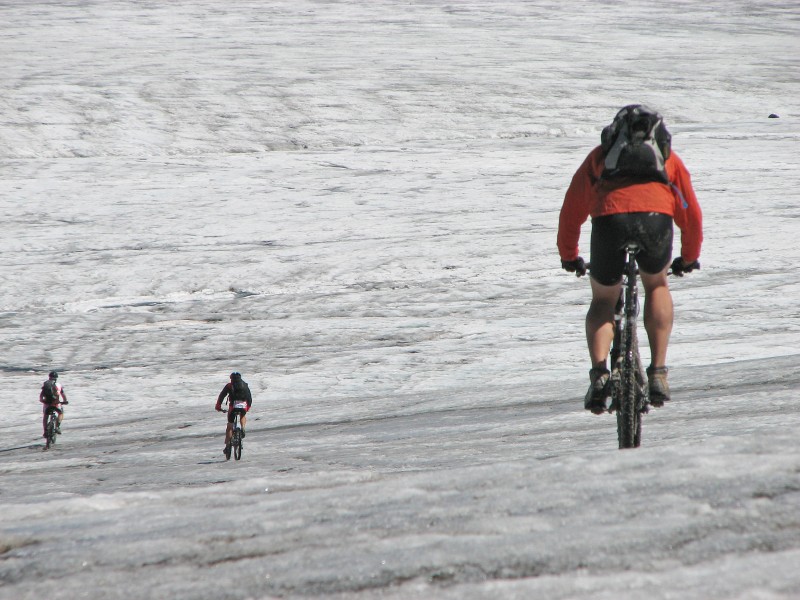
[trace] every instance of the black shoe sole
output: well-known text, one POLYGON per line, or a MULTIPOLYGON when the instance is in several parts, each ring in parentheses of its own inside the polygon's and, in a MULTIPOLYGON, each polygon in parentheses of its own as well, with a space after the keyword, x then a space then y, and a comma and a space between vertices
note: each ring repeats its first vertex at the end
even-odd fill
POLYGON ((604 400, 602 403, 596 402, 591 403, 589 406, 585 406, 585 409, 591 412, 596 415, 600 415, 609 411, 604 400))

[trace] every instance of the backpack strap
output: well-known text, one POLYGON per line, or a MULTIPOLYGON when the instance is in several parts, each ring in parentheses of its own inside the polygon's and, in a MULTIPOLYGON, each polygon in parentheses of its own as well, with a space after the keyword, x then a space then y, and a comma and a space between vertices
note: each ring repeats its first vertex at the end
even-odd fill
POLYGON ((674 182, 670 181, 668 185, 669 185, 673 192, 678 198, 681 202, 682 209, 688 209, 688 203, 685 198, 681 190, 674 182))

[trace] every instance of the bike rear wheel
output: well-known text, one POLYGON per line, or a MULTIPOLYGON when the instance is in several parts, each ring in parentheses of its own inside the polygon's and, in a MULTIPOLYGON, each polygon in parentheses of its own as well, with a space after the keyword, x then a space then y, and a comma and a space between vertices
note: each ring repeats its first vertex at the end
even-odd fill
POLYGON ((232 447, 235 460, 240 460, 242 453, 242 446, 241 431, 237 428, 234 432, 232 439, 232 447))
POLYGON ((55 413, 51 413, 48 419, 46 431, 46 441, 45 450, 49 449, 53 445, 56 443, 56 439, 57 435, 56 431, 57 427, 57 416, 55 413))
POLYGON ((626 343, 626 350, 622 365, 620 376, 619 399, 617 410, 618 440, 620 449, 639 447, 641 443, 643 402, 641 391, 641 363, 635 329, 633 329, 626 343))
POLYGON ((635 262, 630 255, 626 266, 627 271, 624 312, 620 338, 620 372, 618 393, 617 419, 619 448, 637 448, 641 445, 642 425, 642 414, 645 409, 645 396, 646 384, 642 385, 643 372, 638 344, 637 327, 638 300, 635 262))

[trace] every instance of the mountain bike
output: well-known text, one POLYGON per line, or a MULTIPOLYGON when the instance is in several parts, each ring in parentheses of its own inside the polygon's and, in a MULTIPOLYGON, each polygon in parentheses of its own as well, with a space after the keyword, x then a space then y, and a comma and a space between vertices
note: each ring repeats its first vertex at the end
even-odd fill
POLYGON ((625 261, 623 272, 622 288, 615 312, 614 338, 610 355, 610 376, 609 380, 611 401, 609 412, 616 412, 619 449, 640 447, 642 434, 642 415, 649 411, 649 388, 647 376, 639 352, 637 329, 637 319, 639 311, 636 256, 639 251, 639 245, 633 242, 629 242, 624 245, 625 261))
MULTIPOLYGON (((241 414, 240 410, 243 410, 247 403, 237 403, 228 409, 233 411, 234 415, 232 435, 231 434, 230 442, 231 450, 235 459, 240 461, 242 453, 244 432, 241 425, 241 414)), ((228 460, 231 455, 227 455, 228 460)))
POLYGON ((45 430, 46 438, 46 442, 44 450, 47 450, 56 443, 58 424, 58 419, 59 415, 57 410, 49 410, 48 418, 45 430))
POLYGON ((231 438, 231 446, 235 460, 240 460, 241 458, 243 446, 243 432, 240 420, 241 414, 237 409, 234 413, 234 417, 233 430, 231 438))

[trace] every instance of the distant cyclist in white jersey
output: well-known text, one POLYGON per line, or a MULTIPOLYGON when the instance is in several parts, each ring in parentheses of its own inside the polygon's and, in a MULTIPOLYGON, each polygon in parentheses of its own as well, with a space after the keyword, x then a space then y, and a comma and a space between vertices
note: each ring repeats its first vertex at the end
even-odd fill
POLYGON ((252 403, 252 396, 248 385, 242 378, 241 374, 237 372, 233 372, 230 376, 230 382, 226 384, 220 393, 217 400, 215 410, 222 411, 222 403, 227 397, 229 406, 227 413, 227 419, 228 423, 226 429, 224 453, 226 457, 230 458, 231 447, 230 442, 233 430, 234 417, 237 412, 240 416, 240 420, 242 429, 242 437, 245 436, 246 413, 249 411, 252 403))
POLYGON ((48 437, 46 432, 48 416, 53 412, 58 413, 58 423, 56 433, 61 434, 61 424, 64 418, 64 412, 62 406, 68 404, 66 395, 62 387, 57 383, 58 373, 54 371, 50 371, 48 380, 43 383, 38 400, 43 404, 43 437, 48 437))

